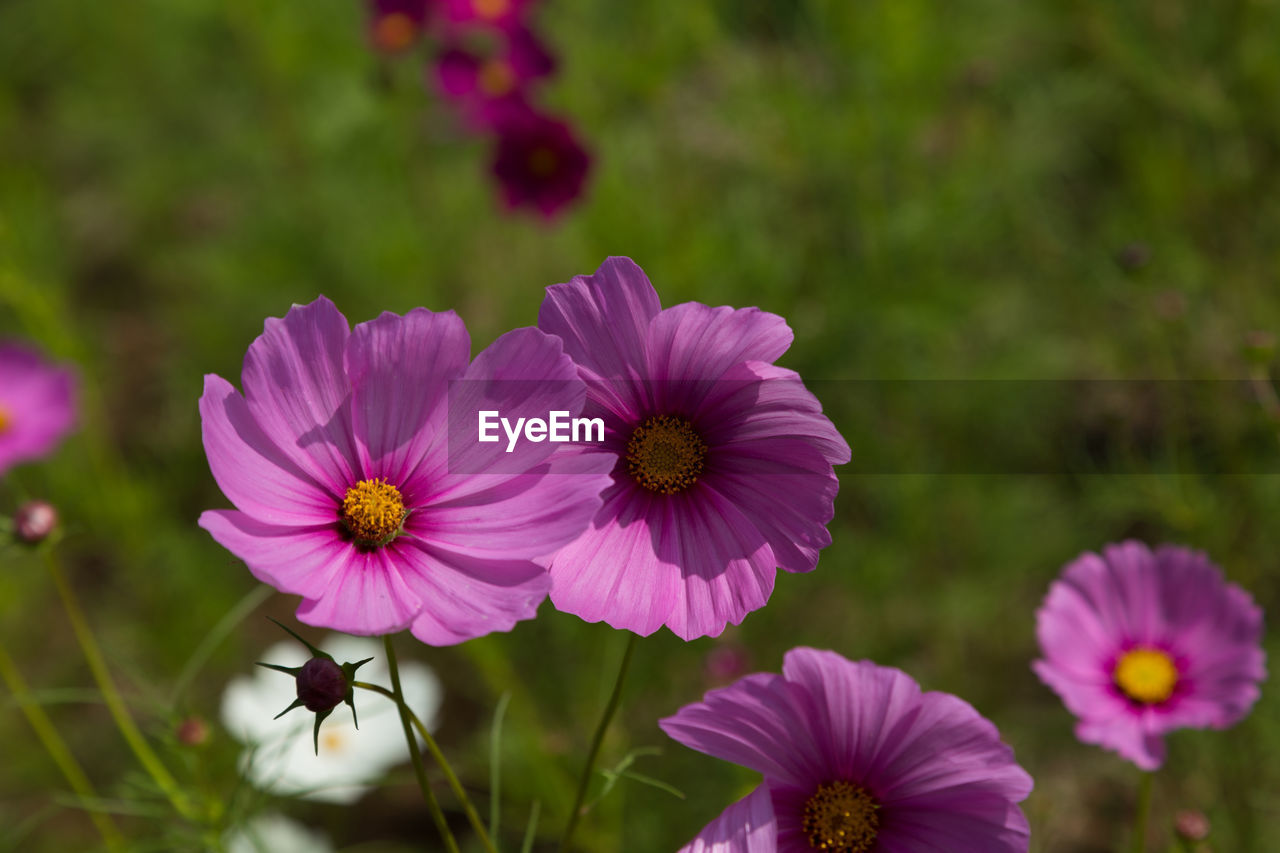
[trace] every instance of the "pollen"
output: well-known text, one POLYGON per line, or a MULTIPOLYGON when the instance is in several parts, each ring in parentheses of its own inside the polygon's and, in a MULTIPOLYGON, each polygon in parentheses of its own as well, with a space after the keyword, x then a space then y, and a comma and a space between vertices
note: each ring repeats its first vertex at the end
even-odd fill
POLYGON ((527 163, 529 171, 536 177, 545 178, 551 176, 556 171, 558 160, 556 153, 545 145, 536 148, 529 153, 527 163))
POLYGON ((0 405, 0 435, 2 435, 9 431, 12 425, 13 420, 8 409, 7 409, 2 405, 0 405))
POLYGON ((1127 652, 1117 661, 1113 674, 1114 682, 1124 694, 1136 702, 1151 705, 1162 703, 1171 697, 1178 681, 1177 667, 1169 655, 1157 649, 1138 647, 1127 652))
POLYGON ((379 17, 374 26, 374 41, 379 48, 391 52, 403 51, 412 44, 417 35, 418 28, 412 17, 400 12, 393 12, 379 17))
POLYGON ((480 17, 490 20, 494 20, 507 13, 510 7, 510 0, 473 0, 473 8, 480 17))
POLYGON ((880 806, 870 794, 860 786, 844 781, 834 781, 821 784, 805 803, 802 821, 802 829, 812 849, 842 853, 865 853, 873 848, 880 826, 880 806))
POLYGON ((399 532, 406 513, 402 496, 398 489, 381 478, 360 481, 347 490, 341 509, 341 520, 356 542, 367 547, 378 547, 389 543, 399 532))
POLYGON ((653 492, 669 495, 681 493, 692 487, 704 469, 708 447, 689 421, 679 416, 662 415, 648 418, 634 430, 627 444, 626 462, 628 473, 638 484, 653 492))
POLYGON ((487 62, 481 67, 478 77, 478 84, 481 90, 488 96, 495 97, 507 94, 515 87, 516 77, 511 67, 507 62, 495 59, 487 62))

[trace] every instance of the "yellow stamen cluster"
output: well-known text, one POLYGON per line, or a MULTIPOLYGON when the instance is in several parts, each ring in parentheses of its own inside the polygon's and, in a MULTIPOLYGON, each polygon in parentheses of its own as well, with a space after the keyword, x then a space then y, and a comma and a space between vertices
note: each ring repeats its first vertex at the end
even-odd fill
POLYGON ((704 469, 707 446, 688 420, 678 416, 664 415, 651 417, 635 428, 627 444, 626 462, 628 473, 638 484, 651 491, 668 495, 680 493, 692 487, 704 469))
POLYGON ((481 67, 478 74, 478 86, 486 95, 494 97, 506 94, 514 88, 516 81, 515 74, 511 66, 503 60, 495 59, 485 62, 481 67))
POLYGON ((1117 662, 1113 674, 1115 684, 1132 700, 1146 704, 1159 704, 1171 698, 1178 681, 1178 672, 1175 664, 1168 654, 1156 649, 1140 647, 1126 652, 1117 662))
POLYGON ((413 19, 405 13, 393 12, 379 17, 374 26, 374 40, 379 47, 388 51, 400 51, 410 46, 416 37, 418 28, 413 19))
POLYGON ((362 480, 347 490, 341 509, 341 520, 357 544, 369 547, 377 547, 387 544, 398 534, 406 513, 402 496, 398 489, 381 478, 362 480))
POLYGON ((2 435, 8 431, 11 427, 13 422, 12 417, 7 409, 2 405, 0 405, 0 435, 2 435))
POLYGON ((805 803, 802 825, 803 831, 813 849, 841 853, 865 853, 872 849, 880 827, 879 805, 862 787, 844 781, 822 783, 805 803))
POLYGON ((491 20, 499 18, 507 12, 509 8, 509 0, 473 0, 473 7, 477 14, 483 17, 491 20))

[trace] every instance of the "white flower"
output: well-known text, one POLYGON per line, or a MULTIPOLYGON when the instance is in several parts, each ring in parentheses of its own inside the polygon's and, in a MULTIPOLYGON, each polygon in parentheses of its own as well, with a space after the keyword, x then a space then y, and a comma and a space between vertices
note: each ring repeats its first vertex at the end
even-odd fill
MULTIPOLYGON (((241 771, 259 787, 279 795, 293 795, 340 804, 352 804, 390 768, 410 758, 396 707, 393 701, 365 690, 356 689, 359 730, 354 726, 349 706, 340 703, 320 727, 318 756, 313 741, 314 715, 299 707, 277 720, 272 719, 297 698, 295 681, 284 674, 259 667, 252 676, 239 676, 229 683, 222 699, 222 721, 230 733, 247 746, 241 757, 241 771)), ((357 671, 356 679, 391 687, 382 643, 374 639, 334 634, 316 645, 340 663, 375 658, 357 671)), ((441 685, 431 669, 421 663, 407 662, 400 666, 401 683, 408 705, 430 731, 434 731, 442 698, 441 685)), ((311 655, 302 645, 290 640, 271 646, 261 659, 265 662, 289 666, 301 666, 311 655)))
POLYGON ((253 818, 245 824, 229 831, 224 840, 226 853, 334 853, 334 847, 326 836, 277 813, 264 813, 253 818))

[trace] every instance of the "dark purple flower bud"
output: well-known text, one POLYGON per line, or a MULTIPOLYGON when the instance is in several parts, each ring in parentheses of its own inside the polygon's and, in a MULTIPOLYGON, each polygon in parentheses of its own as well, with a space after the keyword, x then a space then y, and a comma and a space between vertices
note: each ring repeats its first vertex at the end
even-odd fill
POLYGON ((1117 251, 1115 257, 1117 264, 1125 271, 1135 271, 1144 267, 1149 263, 1151 256, 1151 250, 1145 243, 1135 242, 1127 244, 1117 251))
POLYGON ((498 181, 503 199, 508 208, 531 207, 548 219, 581 196, 592 160, 567 123, 537 113, 530 108, 515 117, 506 118, 498 129, 499 134, 491 168, 498 181))
POLYGON ((341 667, 331 659, 317 658, 309 659, 301 668, 296 679, 297 697, 309 711, 318 712, 331 710, 346 699, 349 688, 347 679, 341 667))
POLYGON ((1175 831, 1180 838, 1190 841, 1201 841, 1206 839, 1210 832, 1210 824, 1207 818, 1202 812, 1195 810, 1184 810, 1178 812, 1175 818, 1175 831))
POLYGON ((14 530, 18 539, 29 544, 35 544, 44 540, 56 529, 58 522, 58 515, 54 507, 45 501, 35 500, 27 503, 20 507, 14 517, 14 530))
POLYGON ((200 746, 206 743, 209 737, 209 727, 203 718, 193 715, 182 720, 176 730, 177 740, 182 744, 188 746, 200 746))

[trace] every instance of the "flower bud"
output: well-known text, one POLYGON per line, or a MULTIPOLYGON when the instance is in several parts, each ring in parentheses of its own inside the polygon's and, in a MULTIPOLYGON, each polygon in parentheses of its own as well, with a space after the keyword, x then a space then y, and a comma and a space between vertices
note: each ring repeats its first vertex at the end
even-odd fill
POLYGON ((1244 348, 1245 358, 1252 364, 1265 367, 1271 364, 1275 357, 1277 346, 1277 339, 1275 334, 1267 331, 1255 330, 1245 335, 1244 348))
POLYGON ((45 501, 35 500, 27 503, 19 508, 14 517, 14 530, 18 539, 28 544, 36 544, 44 540, 56 529, 58 522, 58 515, 54 507, 45 501))
POLYGON ((302 666, 296 678, 297 697, 308 711, 317 712, 329 711, 345 700, 350 690, 347 679, 341 667, 333 660, 314 656, 302 666))
POLYGON ((202 746, 209 740, 209 727, 203 718, 193 715, 182 720, 177 727, 176 732, 177 741, 186 746, 202 746))
POLYGON ((1210 832, 1210 825, 1208 819, 1202 812, 1195 810, 1183 810, 1178 812, 1175 818, 1175 832, 1181 838, 1188 841, 1201 841, 1206 839, 1210 832))

